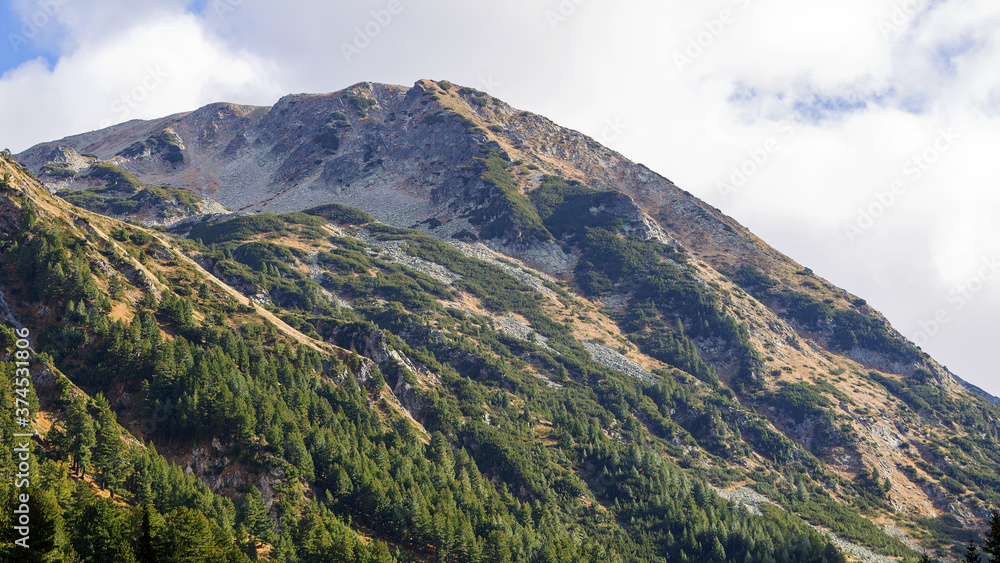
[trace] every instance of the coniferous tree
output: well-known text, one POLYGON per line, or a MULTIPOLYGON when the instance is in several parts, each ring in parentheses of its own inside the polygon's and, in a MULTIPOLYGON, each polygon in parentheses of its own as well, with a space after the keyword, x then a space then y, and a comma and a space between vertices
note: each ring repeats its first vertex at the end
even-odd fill
POLYGON ((116 554, 123 551, 126 541, 124 534, 122 514, 110 500, 95 497, 87 485, 83 483, 79 483, 73 499, 73 506, 68 518, 68 529, 73 548, 83 561, 117 561, 116 554))
POLYGON ((21 503, 17 495, 24 492, 0 485, 0 507, 5 513, 0 519, 5 528, 0 532, 0 557, 5 561, 41 562, 60 561, 65 548, 64 525, 61 508, 47 491, 34 487, 27 492, 29 496, 28 504, 31 517, 29 537, 28 541, 29 549, 14 546, 13 541, 21 537, 12 530, 13 522, 7 519, 21 503))
POLYGON ((166 525, 157 538, 158 552, 171 561, 204 561, 221 560, 219 550, 207 518, 198 511, 186 508, 179 508, 166 516, 166 525))
POLYGON ((456 550, 460 560, 464 563, 480 563, 482 560, 482 554, 476 537, 470 524, 467 520, 463 520, 460 528, 458 544, 456 550))
POLYGON ((712 551, 712 556, 713 560, 719 563, 726 561, 726 554, 723 546, 719 540, 717 535, 714 540, 712 551))
POLYGON ((253 541, 265 541, 270 536, 272 523, 267 513, 267 509, 260 492, 256 486, 252 486, 250 491, 246 494, 242 500, 239 511, 240 515, 239 522, 245 528, 246 532, 253 541))
POLYGON ((91 417, 87 412, 84 400, 80 398, 75 398, 67 411, 66 430, 66 450, 73 457, 74 471, 84 474, 91 468, 92 449, 97 441, 91 417))
POLYGON ((978 552, 977 548, 973 540, 970 538, 967 548, 966 554, 963 560, 963 563, 982 563, 982 559, 978 552))
POLYGON ((139 536, 136 547, 136 559, 137 563, 158 563, 159 559, 155 551, 154 544, 154 537, 150 515, 152 508, 148 505, 144 505, 139 509, 142 513, 140 525, 139 536))
POLYGON ((512 559, 508 538, 499 530, 492 530, 489 534, 484 545, 483 554, 486 561, 498 563, 510 563, 512 559))
POLYGON ((1000 562, 1000 512, 994 509, 991 513, 990 530, 984 536, 984 542, 981 549, 989 557, 989 563, 995 563, 1000 562))
POLYGON ((115 416, 106 405, 106 401, 100 408, 98 416, 99 429, 96 436, 96 446, 94 450, 94 465, 101 478, 101 488, 109 488, 113 499, 114 492, 123 482, 125 466, 126 448, 119 431, 115 416))
POLYGON ((444 435, 439 430, 431 436, 429 459, 440 466, 446 474, 452 474, 454 462, 450 445, 444 435))
POLYGON ((295 539, 296 550, 301 563, 320 563, 325 561, 333 545, 329 534, 321 518, 316 514, 308 513, 301 518, 296 526, 295 539))

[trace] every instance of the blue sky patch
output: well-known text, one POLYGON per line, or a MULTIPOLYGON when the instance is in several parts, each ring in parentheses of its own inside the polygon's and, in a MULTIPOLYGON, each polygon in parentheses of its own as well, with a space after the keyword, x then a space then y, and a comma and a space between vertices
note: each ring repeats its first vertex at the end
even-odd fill
POLYGON ((59 56, 46 50, 39 49, 34 39, 39 32, 36 26, 27 18, 14 11, 10 5, 6 4, 0 8, 0 76, 28 61, 41 57, 46 59, 50 67, 54 65, 59 56))
POLYGON ((857 96, 828 96, 811 92, 811 96, 794 102, 792 107, 799 118, 806 121, 817 122, 841 117, 867 108, 870 102, 876 101, 874 96, 861 97, 857 96))

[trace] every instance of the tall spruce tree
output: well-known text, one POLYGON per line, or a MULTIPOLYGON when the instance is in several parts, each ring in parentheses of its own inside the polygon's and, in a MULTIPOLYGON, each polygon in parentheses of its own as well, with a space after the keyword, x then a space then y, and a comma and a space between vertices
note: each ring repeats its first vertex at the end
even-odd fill
POLYGON ((159 560, 154 548, 154 537, 150 515, 152 509, 149 505, 145 505, 140 508, 142 512, 139 534, 135 551, 137 563, 157 563, 159 560))
POLYGON ((981 550, 988 556, 990 563, 995 563, 1000 562, 1000 512, 994 509, 991 513, 990 530, 984 536, 984 542, 981 550))
POLYGON ((78 397, 73 400, 67 412, 66 429, 66 449, 73 459, 73 470, 83 475, 91 468, 92 449, 97 441, 92 420, 86 409, 84 399, 78 397))
POLYGON ((262 542, 269 538, 272 526, 272 523, 268 516, 266 505, 259 490, 256 486, 252 486, 250 491, 245 495, 240 505, 239 516, 239 522, 245 529, 251 539, 262 542))
POLYGON ((94 452, 94 464, 96 472, 100 475, 101 487, 110 489, 113 499, 115 490, 119 488, 123 481, 126 462, 126 448, 120 434, 114 413, 107 407, 105 402, 100 407, 98 418, 99 429, 96 436, 96 446, 94 452))
POLYGON ((970 539, 968 544, 966 553, 963 559, 963 563, 982 563, 982 559, 978 552, 976 545, 972 539, 970 539))

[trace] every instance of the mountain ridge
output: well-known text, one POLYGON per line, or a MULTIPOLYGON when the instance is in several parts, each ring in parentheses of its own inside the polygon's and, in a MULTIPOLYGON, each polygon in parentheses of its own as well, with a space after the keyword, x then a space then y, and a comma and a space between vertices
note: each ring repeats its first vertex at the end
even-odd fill
MULTIPOLYGON (((586 137, 476 91, 444 82, 420 81, 412 88, 362 83, 332 94, 286 96, 270 108, 218 104, 148 122, 133 122, 37 146, 17 156, 51 189, 108 190, 92 172, 105 166, 130 189, 173 188, 216 199, 240 212, 234 215, 193 213, 152 238, 178 261, 197 266, 189 275, 216 281, 241 303, 306 340, 346 346, 389 375, 385 381, 404 417, 436 427, 418 393, 440 388, 449 369, 465 370, 480 353, 449 340, 448 316, 494 317, 489 326, 532 360, 520 368, 556 390, 588 382, 586 361, 627 373, 629 361, 652 378, 639 384, 660 414, 635 397, 602 403, 624 422, 636 421, 663 442, 661 454, 689 470, 763 488, 774 479, 799 488, 767 490, 808 521, 834 525, 817 507, 854 506, 890 530, 902 525, 946 554, 950 546, 925 534, 934 527, 919 519, 956 515, 965 526, 981 522, 998 489, 983 477, 958 470, 973 460, 990 465, 983 452, 994 439, 996 414, 966 393, 978 392, 904 339, 875 309, 778 252, 729 218, 659 175, 586 137), (347 304, 379 329, 348 329, 328 310, 347 304), (698 397, 694 405, 656 390, 657 381, 673 381, 698 397), (438 328, 427 332, 414 323, 413 314, 428 314, 438 328), (586 362, 554 370, 551 366, 579 352, 586 362), (402 284, 405 277, 417 284, 390 291, 378 283, 402 284), (366 218, 337 204, 353 205, 375 216, 366 218), (422 347, 439 351, 431 358, 414 351, 422 347), (175 235, 187 235, 188 242, 166 242, 175 235), (374 281, 357 281, 374 268, 374 281), (823 484, 827 497, 809 492, 823 484), (403 372, 426 374, 409 381, 403 372)), ((560 447, 575 452, 571 432, 560 447)), ((171 270, 156 259, 152 263, 163 276, 171 270)), ((601 482, 579 470, 592 488, 601 482)))

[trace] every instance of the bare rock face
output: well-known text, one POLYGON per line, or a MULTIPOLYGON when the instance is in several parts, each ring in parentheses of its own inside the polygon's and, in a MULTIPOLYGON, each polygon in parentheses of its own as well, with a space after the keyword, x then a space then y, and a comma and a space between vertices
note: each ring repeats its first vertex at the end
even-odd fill
MULTIPOLYGON (((496 219, 496 212, 484 218, 485 207, 499 195, 497 187, 481 180, 478 159, 491 152, 514 167, 518 191, 527 192, 544 175, 560 176, 600 190, 614 190, 623 195, 604 211, 624 217, 647 237, 679 242, 697 252, 722 246, 767 258, 780 256, 729 219, 641 165, 635 164, 582 134, 558 126, 543 117, 523 112, 480 92, 424 80, 409 88, 364 82, 333 94, 288 95, 269 108, 216 103, 194 111, 151 121, 135 121, 33 147, 17 157, 54 189, 70 187, 64 178, 48 178, 42 168, 57 162, 79 173, 92 157, 113 163, 147 183, 185 188, 238 212, 287 212, 333 202, 360 207, 390 225, 420 228, 449 236, 474 230, 467 221, 496 219)), ((568 261, 543 240, 529 240, 509 231, 489 245, 529 259, 535 256, 544 270, 565 271, 568 261)))

